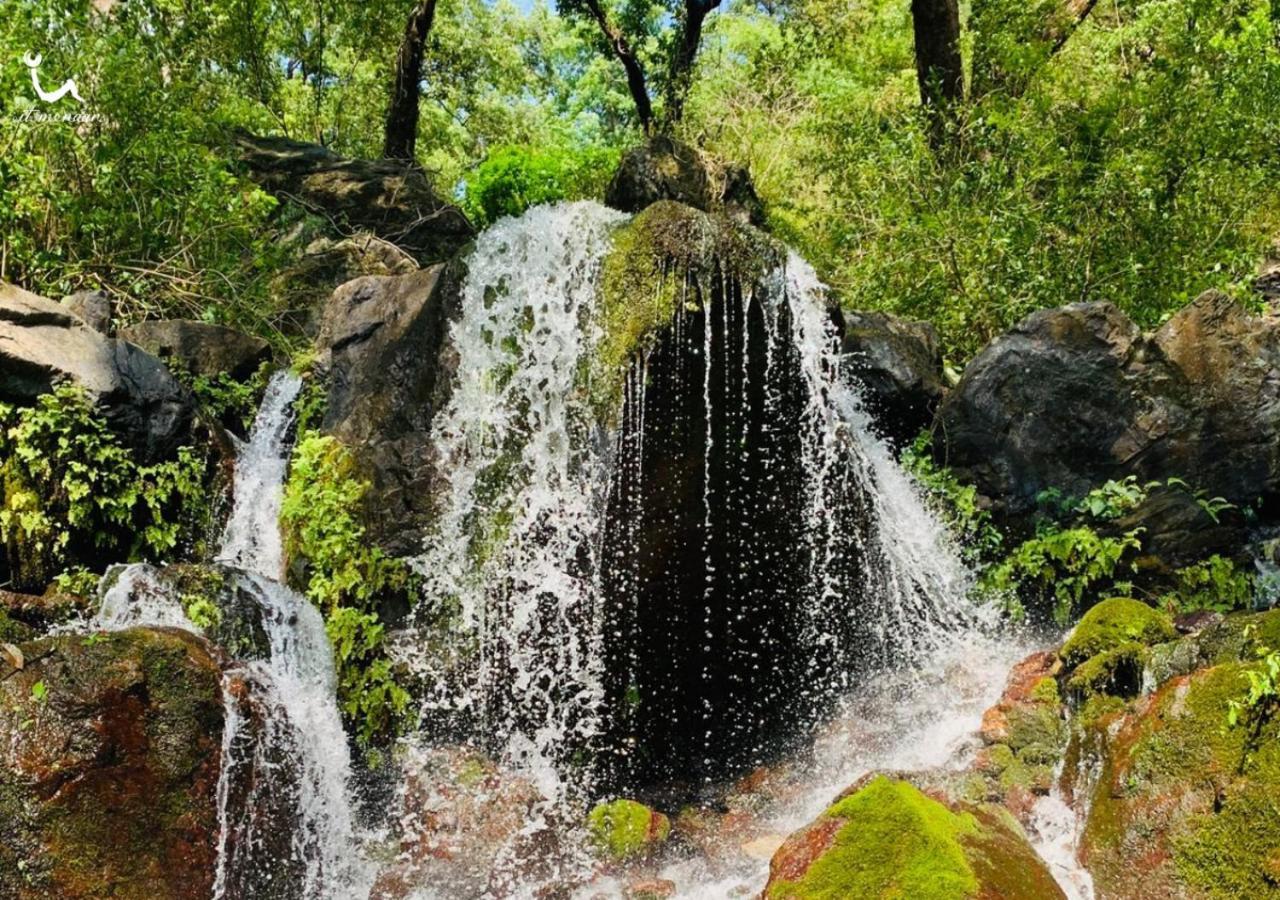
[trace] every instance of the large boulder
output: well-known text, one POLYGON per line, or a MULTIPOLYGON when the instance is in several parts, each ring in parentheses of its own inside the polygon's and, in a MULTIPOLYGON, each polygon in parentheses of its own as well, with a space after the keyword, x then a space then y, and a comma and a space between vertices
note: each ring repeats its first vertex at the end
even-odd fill
POLYGON ((85 290, 63 297, 61 303, 71 312, 83 320, 89 327, 103 334, 112 334, 112 302, 109 294, 101 290, 85 290))
POLYGON ((302 248, 294 261, 272 279, 271 292, 281 311, 279 325, 284 333, 315 336, 324 305, 336 287, 358 277, 368 275, 405 275, 420 268, 416 260, 403 249, 368 232, 359 232, 349 237, 309 236, 302 234, 286 236, 286 242, 302 248))
POLYGON ((1037 856, 1017 822, 1000 807, 966 804, 928 795, 908 782, 879 775, 864 779, 812 823, 787 839, 772 859, 764 900, 834 900, 838 898, 895 898, 1041 900, 1066 897, 1043 862, 1037 856))
POLYGON ((331 220, 339 237, 363 229, 410 252, 422 265, 447 260, 475 236, 474 228, 458 208, 438 197, 420 167, 393 160, 363 160, 343 157, 324 147, 282 138, 242 134, 237 138, 242 160, 253 179, 270 193, 331 220))
POLYGON ((191 442, 194 407, 190 393, 175 380, 160 360, 131 343, 101 335, 60 304, 0 282, 0 401, 26 406, 64 380, 78 384, 116 432, 147 460, 161 459, 182 444, 191 442))
POLYGON ((935 411, 945 394, 941 345, 937 330, 928 323, 908 320, 883 313, 846 312, 842 314, 844 333, 842 351, 847 373, 861 385, 863 401, 883 435, 899 448, 909 442, 932 421, 935 411))
POLYGON ((225 374, 237 380, 247 380, 271 355, 270 345, 264 340, 222 325, 179 319, 146 321, 120 329, 119 337, 196 375, 211 377, 225 374))
POLYGON ((1280 872, 1280 723, 1262 711, 1233 728, 1227 725, 1228 702, 1244 698, 1246 673, 1260 671, 1258 663, 1226 662, 1172 679, 1128 709, 1102 717, 1089 731, 1092 755, 1102 760, 1101 770, 1086 803, 1089 813, 1082 838, 1081 854, 1101 897, 1222 898, 1277 896, 1280 872))
POLYGON ((23 900, 41 898, 208 898, 212 893, 219 833, 217 798, 223 718, 219 670, 202 640, 185 633, 139 629, 92 637, 68 634, 21 644, 22 669, 0 653, 0 896, 23 900))
POLYGON ((1206 293, 1182 310, 1153 335, 1147 335, 1110 303, 1085 303, 1035 313, 979 353, 940 409, 937 420, 939 457, 992 500, 997 513, 1015 518, 1034 510, 1039 493, 1051 487, 1078 497, 1105 481, 1133 475, 1142 481, 1178 477, 1241 506, 1274 500, 1280 491, 1280 315, 1255 316, 1222 294, 1206 293))
POLYGON ((318 340, 318 370, 328 379, 329 392, 323 427, 354 451, 359 468, 373 485, 367 499, 376 516, 369 517, 372 538, 393 554, 415 553, 420 547, 430 496, 434 457, 430 439, 430 424, 449 382, 442 355, 449 320, 457 312, 457 270, 440 265, 401 276, 365 276, 346 283, 334 292, 324 310, 318 340))
POLYGON ((694 148, 666 136, 656 136, 645 144, 627 151, 606 190, 605 203, 624 212, 640 212, 654 203, 664 200, 679 202, 705 212, 722 210, 740 222, 758 225, 764 223, 763 206, 757 195, 747 170, 741 167, 724 165, 704 155, 694 148))

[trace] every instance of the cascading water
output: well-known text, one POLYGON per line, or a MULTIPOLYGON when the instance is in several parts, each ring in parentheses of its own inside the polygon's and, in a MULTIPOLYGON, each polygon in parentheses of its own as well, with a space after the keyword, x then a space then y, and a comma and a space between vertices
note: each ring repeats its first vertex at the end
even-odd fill
MULTIPOLYGON (((233 506, 218 558, 231 565, 215 569, 222 583, 221 596, 242 598, 239 607, 220 609, 221 617, 243 616, 250 622, 243 630, 261 635, 260 645, 241 648, 247 658, 223 671, 224 725, 218 804, 221 830, 214 898, 345 898, 367 894, 369 876, 359 856, 348 788, 351 764, 335 698, 336 682, 331 650, 320 613, 305 599, 281 584, 283 557, 277 522, 289 449, 293 405, 302 384, 296 376, 282 372, 273 377, 237 467, 233 506)), ((178 590, 165 572, 142 564, 125 567, 105 592, 93 626, 112 630, 141 625, 178 627, 202 632, 186 615, 178 590)))
POLYGON ((458 363, 450 404, 436 417, 432 437, 448 480, 438 521, 417 566, 424 580, 423 617, 449 618, 453 642, 464 646, 449 657, 465 656, 474 645, 468 678, 431 672, 435 661, 418 654, 413 660, 446 688, 432 705, 470 710, 501 755, 533 774, 547 798, 561 796, 560 763, 595 732, 600 696, 597 561, 608 461, 606 436, 595 422, 582 372, 600 334, 593 315, 597 272, 612 230, 626 217, 592 203, 577 203, 532 209, 520 219, 502 220, 481 236, 470 259, 459 318, 450 332, 458 363))

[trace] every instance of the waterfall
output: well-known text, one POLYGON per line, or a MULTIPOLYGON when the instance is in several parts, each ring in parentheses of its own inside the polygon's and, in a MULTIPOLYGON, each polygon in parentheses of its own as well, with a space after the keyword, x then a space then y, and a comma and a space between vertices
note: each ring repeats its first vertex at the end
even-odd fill
MULTIPOLYGON (((290 446, 292 407, 302 382, 286 372, 273 376, 248 441, 239 457, 233 489, 234 502, 218 557, 229 565, 214 568, 223 583, 219 598, 239 597, 244 608, 223 604, 220 615, 250 618, 248 630, 260 632, 263 646, 249 647, 223 674, 224 723, 221 772, 217 790, 220 836, 214 898, 270 897, 344 900, 368 892, 369 875, 356 851, 357 842, 348 788, 350 765, 347 741, 336 704, 336 676, 322 616, 308 601, 282 584, 283 554, 277 522, 290 446)), ((167 572, 138 563, 108 577, 94 627, 111 630, 142 625, 178 627, 201 633, 185 612, 180 594, 167 572)))
POLYGON ((278 525, 285 476, 288 464, 289 434, 294 420, 293 406, 302 386, 301 379, 289 372, 280 372, 270 380, 247 442, 242 448, 236 463, 231 512, 222 535, 218 560, 274 580, 283 577, 283 554, 278 525))
POLYGON ((480 237, 469 261, 459 317, 449 335, 458 360, 450 402, 433 423, 433 441, 447 480, 440 515, 416 566, 425 584, 420 614, 436 622, 445 617, 454 643, 475 646, 470 675, 461 682, 431 670, 436 661, 421 653, 412 660, 446 690, 432 705, 469 710, 504 759, 531 772, 548 798, 565 791, 560 772, 567 755, 595 732, 600 701, 597 560, 609 460, 607 436, 595 421, 583 372, 601 332, 595 318, 596 276, 612 230, 625 216, 586 202, 534 208, 519 219, 502 219, 480 237))

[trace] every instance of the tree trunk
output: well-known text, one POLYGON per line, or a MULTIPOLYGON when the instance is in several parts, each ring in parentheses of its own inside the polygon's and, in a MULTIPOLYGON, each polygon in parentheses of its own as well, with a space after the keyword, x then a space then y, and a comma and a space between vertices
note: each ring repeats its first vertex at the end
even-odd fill
POLYGON ((666 127, 673 126, 682 119, 684 108, 684 103, 691 85, 693 66, 700 46, 702 30, 706 16, 719 5, 720 0, 687 0, 683 26, 679 42, 674 49, 670 64, 667 88, 666 127))
POLYGON ((419 0, 408 21, 397 56, 393 87, 385 126, 384 157, 409 161, 414 160, 419 116, 419 88, 425 44, 433 23, 437 0, 419 0))
POLYGON ((622 64, 626 73, 628 86, 642 128, 646 135, 652 135, 654 122, 651 102, 647 90, 646 81, 642 66, 622 31, 610 21, 598 0, 584 0, 584 5, 601 30, 615 56, 622 64))
POLYGON ((957 0, 912 0, 916 63, 921 103, 931 113, 944 110, 955 102, 963 99, 964 81, 960 44, 960 20, 957 0))

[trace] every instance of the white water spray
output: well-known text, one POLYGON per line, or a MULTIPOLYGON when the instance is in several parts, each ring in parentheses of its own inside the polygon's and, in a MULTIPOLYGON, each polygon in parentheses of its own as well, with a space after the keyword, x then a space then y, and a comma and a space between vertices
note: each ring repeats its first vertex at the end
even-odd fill
MULTIPOLYGON (((336 681, 331 651, 320 613, 305 599, 275 580, 282 577, 283 555, 277 521, 290 448, 289 436, 300 380, 288 372, 274 376, 236 469, 234 504, 218 558, 236 566, 222 570, 226 589, 247 597, 267 646, 255 649, 262 657, 237 663, 223 672, 224 724, 218 799, 220 838, 214 898, 251 897, 265 879, 286 878, 294 882, 274 889, 279 895, 317 900, 340 900, 368 893, 369 874, 359 857, 348 789, 350 763, 345 735, 335 701, 336 681)), ((93 627, 110 630, 139 626, 169 626, 202 632, 187 616, 177 591, 162 571, 141 563, 124 569, 105 593, 93 627)))
MULTIPOLYGON (((437 415, 432 434, 448 483, 439 518, 416 565, 424 580, 427 613, 456 605, 455 630, 479 649, 473 683, 435 701, 440 706, 471 707, 488 732, 505 738, 505 759, 530 773, 548 798, 565 790, 551 757, 569 741, 592 735, 600 697, 596 560, 607 481, 607 436, 596 427, 581 372, 600 335, 594 316, 597 274, 613 228, 626 218, 597 204, 583 202, 535 208, 518 219, 503 219, 481 236, 470 259, 459 318, 449 335, 459 361, 449 405, 437 415)), ((431 660, 414 659, 430 673, 431 660)))

